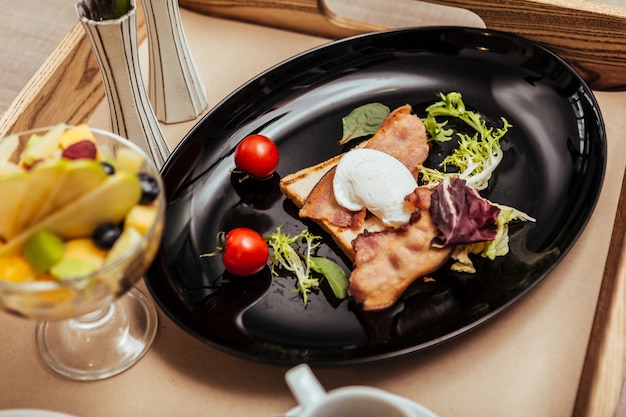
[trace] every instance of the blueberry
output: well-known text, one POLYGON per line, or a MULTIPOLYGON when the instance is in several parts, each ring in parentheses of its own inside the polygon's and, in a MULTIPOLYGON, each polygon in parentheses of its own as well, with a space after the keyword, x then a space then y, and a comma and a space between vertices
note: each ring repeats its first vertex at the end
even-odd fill
POLYGON ((141 184, 142 193, 141 198, 139 204, 146 205, 144 204, 149 204, 155 200, 159 193, 159 186, 157 180, 153 177, 148 174, 144 173, 137 174, 141 184))
POLYGON ((115 167, 111 164, 107 162, 101 161, 100 164, 104 170, 107 175, 113 175, 115 172, 115 167))
POLYGON ((120 236, 122 232, 122 225, 118 224, 108 223, 104 223, 96 228, 93 233, 92 236, 95 245, 101 248, 106 250, 111 249, 114 244, 120 236))

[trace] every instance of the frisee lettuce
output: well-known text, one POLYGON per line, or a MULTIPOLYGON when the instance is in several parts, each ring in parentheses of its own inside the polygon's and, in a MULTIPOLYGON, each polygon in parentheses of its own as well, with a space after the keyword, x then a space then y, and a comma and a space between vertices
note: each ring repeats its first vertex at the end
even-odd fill
POLYGON ((321 280, 312 276, 312 272, 316 272, 327 280, 335 296, 339 299, 346 298, 347 294, 348 280, 347 276, 341 267, 329 259, 315 256, 314 251, 321 243, 321 237, 313 234, 306 229, 294 236, 282 232, 280 225, 274 233, 263 235, 270 249, 271 273, 279 277, 283 271, 293 274, 297 278, 298 286, 294 291, 301 293, 305 307, 308 302, 308 296, 311 290, 319 286, 321 280))
POLYGON ((439 164, 443 170, 421 166, 419 168, 423 183, 429 187, 433 187, 440 183, 446 176, 455 176, 465 180, 468 185, 479 190, 487 188, 489 180, 502 159, 503 155, 500 143, 501 139, 512 125, 502 116, 501 120, 503 125, 500 129, 488 126, 480 114, 466 109, 461 93, 451 92, 446 95, 440 93, 440 100, 426 108, 427 114, 424 123, 431 140, 444 142, 451 140, 453 133, 452 129, 445 129, 448 121, 437 122, 437 117, 458 118, 477 132, 472 136, 458 132, 459 146, 439 164), (448 169, 450 165, 456 168, 451 173, 448 169))
POLYGON ((450 128, 445 129, 449 121, 438 122, 434 116, 429 113, 427 117, 422 120, 429 136, 431 141, 446 142, 452 139, 452 137, 454 130, 450 128))

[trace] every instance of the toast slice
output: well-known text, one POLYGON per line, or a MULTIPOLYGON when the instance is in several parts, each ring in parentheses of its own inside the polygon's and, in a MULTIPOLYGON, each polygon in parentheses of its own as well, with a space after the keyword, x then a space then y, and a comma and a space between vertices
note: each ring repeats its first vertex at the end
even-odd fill
MULTIPOLYGON (((283 194, 289 198, 298 208, 302 208, 305 202, 313 189, 321 179, 331 171, 331 169, 337 165, 344 154, 343 153, 327 160, 283 177, 280 182, 280 188, 283 194)), ((361 233, 365 230, 372 232, 385 230, 386 226, 376 216, 367 216, 362 226, 358 229, 352 229, 348 227, 337 226, 324 219, 316 221, 332 238, 349 259, 354 260, 354 250, 352 244, 353 240, 361 233)), ((367 141, 361 143, 358 147, 364 147, 367 143, 367 141)))
MULTIPOLYGON (((382 221, 373 215, 366 215, 364 211, 350 220, 353 222, 346 222, 346 216, 351 217, 350 213, 337 206, 333 196, 329 199, 328 193, 332 192, 332 177, 325 179, 330 181, 321 181, 326 175, 330 176, 334 175, 334 169, 344 154, 341 154, 327 160, 284 177, 280 182, 281 191, 300 208, 300 216, 313 219, 325 230, 330 234, 335 242, 350 259, 354 261, 355 255, 352 242, 362 231, 375 232, 391 229, 384 225, 382 221), (331 207, 330 212, 319 213, 315 210, 325 205, 331 207), (339 222, 326 216, 336 214, 343 216, 339 222), (322 192, 316 187, 323 182, 327 183, 322 192), (329 191, 327 182, 331 182, 329 191), (314 190, 320 193, 312 194, 314 190), (332 208, 334 202, 336 210, 332 208), (311 195, 311 200, 307 201, 311 195)), ((397 108, 390 113, 376 133, 369 139, 360 143, 355 148, 370 148, 382 151, 396 158, 410 170, 416 179, 418 174, 417 165, 422 163, 427 157, 429 150, 425 128, 419 117, 413 115, 411 106, 407 104, 397 108)))
MULTIPOLYGON (((337 165, 344 154, 342 153, 324 161, 283 177, 280 182, 280 189, 284 195, 292 201, 298 208, 302 208, 305 202, 319 181, 326 175, 331 175, 330 171, 337 165)), ((367 216, 364 221, 361 227, 357 229, 353 229, 346 227, 337 226, 324 219, 316 220, 316 222, 328 233, 343 252, 350 260, 354 261, 354 249, 351 242, 361 233, 365 230, 372 232, 377 232, 382 230, 389 229, 377 216, 367 216)), ((367 141, 359 143, 359 147, 365 146, 367 141)))

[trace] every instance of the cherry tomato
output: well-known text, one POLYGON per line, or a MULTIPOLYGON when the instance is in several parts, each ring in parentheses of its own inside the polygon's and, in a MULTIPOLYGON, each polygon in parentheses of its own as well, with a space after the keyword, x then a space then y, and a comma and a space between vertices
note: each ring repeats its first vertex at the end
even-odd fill
POLYGON ((252 275, 262 270, 266 264, 268 259, 269 253, 267 245, 262 236, 254 230, 244 227, 240 227, 231 230, 226 234, 222 252, 222 261, 226 269, 234 275, 243 276, 247 276, 252 275))
POLYGON ((269 177, 274 173, 279 161, 279 152, 277 146, 272 140, 265 136, 257 134, 253 134, 243 139, 236 148, 234 156, 235 164, 238 169, 255 177, 261 179, 269 177))

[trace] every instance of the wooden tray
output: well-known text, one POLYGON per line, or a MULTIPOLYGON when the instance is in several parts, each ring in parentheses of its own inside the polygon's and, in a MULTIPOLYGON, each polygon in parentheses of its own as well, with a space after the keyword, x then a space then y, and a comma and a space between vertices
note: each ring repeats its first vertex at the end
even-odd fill
MULTIPOLYGON (((472 0, 432 0, 428 3, 465 8, 479 16, 486 27, 519 34, 549 47, 573 65, 595 90, 626 90, 626 8, 607 5, 586 0, 502 0, 497 2, 472 0)), ((61 120, 74 124, 87 121, 105 97, 97 64, 81 25, 77 23, 0 118, 0 138, 11 132, 56 123, 61 120)), ((623 185, 613 233, 611 248, 606 265, 590 341, 574 411, 575 416, 614 416, 619 405, 626 362, 626 258, 624 240, 626 229, 626 185, 623 185)), ((358 20, 337 13, 336 2, 351 2, 347 0, 180 0, 181 6, 206 14, 256 23, 326 37, 332 39, 392 27, 380 23, 358 20)), ((145 39, 145 26, 142 13, 138 13, 139 40, 145 39)))

